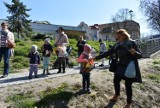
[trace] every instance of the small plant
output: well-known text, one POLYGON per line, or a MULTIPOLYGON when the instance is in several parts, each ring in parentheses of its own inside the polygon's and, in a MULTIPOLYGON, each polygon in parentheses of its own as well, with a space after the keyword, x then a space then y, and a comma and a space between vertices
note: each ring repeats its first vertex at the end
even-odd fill
POLYGON ((160 64, 160 60, 157 60, 153 61, 153 63, 154 65, 159 64, 160 64))
POLYGON ((150 79, 159 83, 160 81, 160 75, 153 74, 149 74, 146 76, 150 79))
POLYGON ((91 83, 91 87, 92 89, 96 89, 97 88, 95 84, 96 83, 91 83))
POLYGON ((33 95, 29 93, 25 94, 26 93, 20 93, 18 94, 14 94, 10 96, 7 97, 5 101, 6 102, 13 102, 14 103, 14 107, 19 108, 33 108, 34 106, 35 100, 34 102, 33 95))

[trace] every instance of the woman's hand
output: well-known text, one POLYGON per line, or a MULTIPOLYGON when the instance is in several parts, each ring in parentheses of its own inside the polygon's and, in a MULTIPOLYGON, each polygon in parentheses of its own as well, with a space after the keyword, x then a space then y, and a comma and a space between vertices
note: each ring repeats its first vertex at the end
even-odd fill
POLYGON ((135 55, 135 49, 131 48, 130 51, 131 54, 134 55, 135 55))

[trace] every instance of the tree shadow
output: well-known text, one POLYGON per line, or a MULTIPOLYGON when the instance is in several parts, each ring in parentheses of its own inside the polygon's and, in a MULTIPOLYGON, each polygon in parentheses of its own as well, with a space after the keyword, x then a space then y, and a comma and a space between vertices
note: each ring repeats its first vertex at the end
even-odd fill
POLYGON ((79 90, 79 91, 75 93, 68 91, 60 91, 56 93, 53 93, 55 92, 49 94, 44 97, 39 101, 35 103, 35 106, 38 108, 69 108, 67 105, 70 100, 72 97, 76 97, 80 95, 85 94, 81 91, 83 90, 79 90))
POLYGON ((65 91, 61 91, 57 93, 52 93, 47 95, 41 99, 41 100, 36 103, 35 102, 35 106, 37 106, 37 108, 69 108, 67 105, 69 101, 74 95, 74 93, 73 92, 65 91))
POLYGON ((106 108, 113 108, 114 104, 115 106, 116 101, 110 101, 107 106, 103 107, 106 108))

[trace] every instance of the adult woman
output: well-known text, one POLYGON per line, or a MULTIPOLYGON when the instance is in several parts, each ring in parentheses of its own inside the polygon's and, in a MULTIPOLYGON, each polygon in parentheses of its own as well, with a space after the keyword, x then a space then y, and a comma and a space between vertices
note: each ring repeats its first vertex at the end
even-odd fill
POLYGON ((78 47, 78 58, 84 50, 84 46, 86 42, 87 41, 83 39, 83 36, 80 36, 76 46, 78 47))
POLYGON ((57 37, 55 41, 55 46, 57 46, 58 54, 57 52, 58 60, 58 64, 59 68, 57 69, 59 69, 57 73, 61 73, 61 63, 63 67, 63 73, 65 73, 65 69, 66 59, 66 45, 69 44, 68 38, 66 34, 64 33, 64 29, 61 27, 58 28, 58 33, 57 37))
POLYGON ((114 84, 115 94, 111 100, 112 101, 117 101, 117 100, 120 95, 120 83, 121 79, 125 80, 126 93, 127 97, 127 106, 126 104, 125 108, 129 108, 131 107, 132 97, 132 84, 133 82, 137 82, 141 83, 142 81, 140 72, 137 59, 142 57, 141 53, 134 41, 133 42, 130 38, 130 35, 128 33, 125 29, 121 29, 116 31, 116 35, 115 37, 117 41, 117 43, 110 49, 106 52, 96 57, 95 58, 95 59, 99 59, 103 58, 107 56, 109 56, 115 53, 116 54, 118 58, 117 59, 117 65, 116 70, 114 76, 114 84), (133 60, 135 65, 136 71, 136 77, 134 78, 126 78, 124 74, 127 67, 130 61, 131 61, 133 60))
POLYGON ((8 76, 9 70, 9 59, 11 55, 13 50, 9 47, 7 43, 10 42, 14 43, 15 39, 14 41, 14 34, 8 30, 8 23, 4 22, 1 24, 2 30, 0 32, 0 63, 2 58, 4 55, 4 72, 2 78, 3 76, 3 78, 8 76))

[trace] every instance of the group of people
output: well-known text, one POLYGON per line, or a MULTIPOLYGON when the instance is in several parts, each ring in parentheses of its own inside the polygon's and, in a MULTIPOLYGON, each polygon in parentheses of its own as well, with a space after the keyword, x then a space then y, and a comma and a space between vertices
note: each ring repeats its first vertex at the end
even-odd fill
MULTIPOLYGON (((138 59, 142 57, 142 56, 141 52, 134 41, 130 38, 130 36, 126 30, 124 29, 118 29, 115 34, 115 39, 118 41, 106 51, 106 45, 101 39, 99 40, 100 44, 100 54, 97 56, 92 57, 92 56, 91 52, 93 48, 88 44, 85 43, 87 42, 83 39, 83 35, 79 37, 79 41, 77 42, 78 52, 78 57, 77 61, 82 64, 80 66, 80 71, 82 75, 82 91, 84 92, 91 93, 90 84, 90 72, 94 67, 94 60, 95 60, 103 59, 102 64, 99 66, 104 66, 104 60, 103 58, 108 57, 106 56, 116 55, 117 65, 116 63, 116 68, 114 74, 114 80, 113 78, 115 94, 114 95, 110 100, 111 101, 117 101, 120 95, 120 82, 121 80, 125 80, 126 93, 127 97, 127 103, 125 107, 126 108, 131 108, 132 98, 132 83, 137 82, 141 83, 142 81, 139 67, 137 58, 138 59), (134 61, 134 63, 136 71, 136 76, 133 78, 129 78, 124 75, 126 69, 130 61, 134 61)), ((12 33, 7 29, 8 25, 7 23, 1 23, 2 29, 0 33, 0 62, 4 54, 4 70, 3 77, 7 77, 9 70, 9 58, 11 55, 11 49, 6 46, 6 42, 9 40, 14 42, 14 38, 13 33, 12 33)), ((65 67, 66 63, 66 45, 69 44, 67 35, 64 33, 64 29, 61 27, 59 27, 58 32, 58 36, 56 37, 54 46, 56 47, 55 51, 58 58, 58 65, 59 63, 58 72, 56 73, 66 72, 65 67), (61 68, 61 64, 62 66, 62 71, 61 68)), ((30 80, 32 77, 33 71, 34 73, 37 78, 38 64, 40 64, 40 57, 36 45, 32 45, 31 52, 27 55, 30 59, 30 69, 29 76, 30 80)), ((48 68, 49 63, 50 59, 50 56, 53 51, 52 45, 50 43, 50 39, 46 38, 48 39, 45 39, 44 43, 41 49, 42 50, 43 58, 43 74, 50 74, 48 68)))
MULTIPOLYGON (((64 33, 64 29, 61 27, 59 27, 57 31, 58 33, 58 34, 55 40, 54 47, 56 48, 55 51, 57 56, 58 66, 58 72, 56 73, 60 73, 62 72, 65 73, 66 71, 65 72, 66 64, 66 57, 67 53, 66 50, 66 46, 69 42, 68 43, 68 38, 66 34, 64 33), (61 67, 63 69, 61 72, 61 67)), ((48 75, 50 74, 49 70, 50 56, 53 51, 53 48, 51 44, 50 43, 50 38, 46 38, 44 41, 44 43, 41 48, 43 59, 43 75, 47 74, 48 75)), ((40 56, 37 50, 37 46, 36 45, 32 45, 31 51, 28 55, 28 56, 30 59, 29 79, 32 79, 32 75, 34 71, 35 78, 37 78, 38 64, 40 64, 40 56)))
MULTIPOLYGON (((125 108, 131 108, 132 98, 132 84, 135 82, 141 83, 142 81, 138 61, 138 59, 142 58, 142 54, 141 52, 134 41, 131 38, 130 34, 124 29, 118 29, 115 34, 115 38, 117 42, 112 46, 111 45, 109 49, 107 51, 102 48, 105 48, 105 44, 101 43, 103 41, 101 40, 98 41, 102 44, 100 44, 100 49, 101 47, 100 53, 98 56, 94 57, 91 56, 91 46, 87 44, 84 44, 84 50, 81 54, 78 59, 78 63, 79 62, 83 64, 82 67, 83 69, 83 66, 87 65, 88 62, 105 58, 105 57, 114 55, 114 58, 116 58, 116 65, 114 73, 114 80, 113 78, 115 94, 114 95, 110 100, 111 101, 117 101, 120 95, 120 84, 121 80, 124 80, 125 82, 126 91, 127 99, 127 103, 125 106, 125 108), (131 78, 125 76, 125 72, 127 68, 127 67, 131 61, 133 61, 135 68, 135 77, 131 78)), ((85 70, 82 74, 83 79, 82 84, 82 91, 88 90, 86 91, 89 93, 91 92, 90 87, 90 71, 89 73, 87 69, 85 73, 85 70)), ((101 66, 105 65, 103 64, 103 60, 101 66)))

